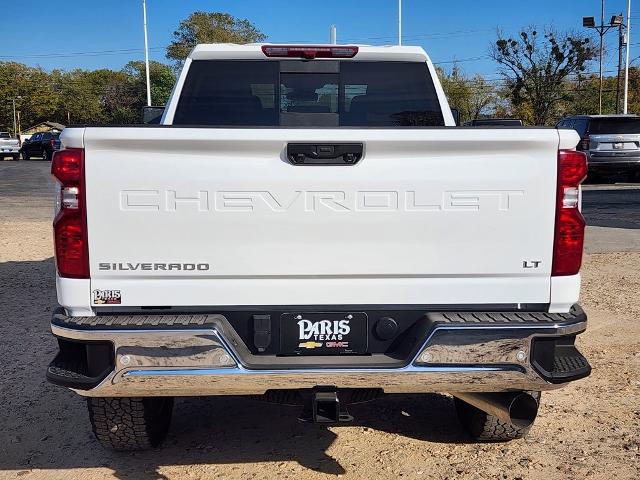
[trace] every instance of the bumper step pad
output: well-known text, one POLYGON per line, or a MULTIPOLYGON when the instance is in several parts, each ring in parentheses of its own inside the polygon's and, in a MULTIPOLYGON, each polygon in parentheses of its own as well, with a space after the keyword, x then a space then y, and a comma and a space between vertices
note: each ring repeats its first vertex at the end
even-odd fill
POLYGON ((136 315, 108 315, 80 317, 75 317, 67 316, 63 309, 57 309, 52 316, 52 323, 61 327, 82 330, 88 330, 97 329, 101 330, 116 329, 166 329, 205 328, 215 325, 215 320, 221 317, 220 315, 210 314, 181 314, 167 315, 163 314, 153 315, 148 314, 136 315))
POLYGON ((577 349, 573 344, 574 339, 570 339, 571 344, 554 344, 551 352, 547 352, 546 358, 536 356, 536 349, 534 346, 534 356, 532 364, 541 376, 550 383, 557 384, 577 380, 589 376, 591 372, 591 367, 587 360, 577 349), (551 359, 548 355, 552 355, 551 359))
POLYGON ((49 365, 46 372, 46 377, 48 381, 54 384, 84 390, 89 389, 98 385, 111 371, 111 367, 107 368, 106 370, 95 376, 90 376, 87 371, 87 363, 80 361, 74 361, 66 360, 64 353, 59 353, 49 365))
POLYGON ((569 348, 559 348, 554 359, 553 371, 548 373, 552 382, 563 382, 585 377, 589 375, 591 371, 591 367, 586 358, 574 347, 569 348))
POLYGON ((580 306, 574 305, 568 313, 527 312, 523 311, 513 312, 431 312, 427 313, 427 317, 435 323, 472 325, 477 324, 481 325, 504 324, 567 324, 579 322, 586 320, 586 315, 580 306))

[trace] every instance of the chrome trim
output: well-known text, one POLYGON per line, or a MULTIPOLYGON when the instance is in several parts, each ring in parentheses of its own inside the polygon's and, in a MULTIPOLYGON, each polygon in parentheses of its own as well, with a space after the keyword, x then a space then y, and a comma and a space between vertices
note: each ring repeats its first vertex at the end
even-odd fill
POLYGON ((288 389, 311 388, 320 385, 333 385, 339 388, 362 388, 381 387, 387 393, 426 393, 461 390, 472 391, 534 390, 558 388, 541 380, 525 374, 516 366, 440 367, 419 367, 411 365, 401 369, 366 369, 360 370, 348 369, 253 371, 240 367, 228 369, 160 369, 128 370, 106 380, 94 390, 78 393, 91 396, 148 396, 159 395, 182 396, 207 395, 259 395, 270 389, 288 389))
POLYGON ((109 341, 114 344, 116 371, 137 368, 198 368, 203 366, 228 368, 236 366, 236 362, 223 343, 216 329, 152 330, 97 330, 89 331, 72 329, 51 325, 52 333, 59 337, 77 340, 102 341, 109 341))
POLYGON ((529 359, 531 342, 535 337, 569 335, 586 330, 586 321, 569 325, 543 324, 470 326, 455 324, 438 324, 410 364, 402 368, 351 368, 256 370, 246 369, 232 344, 222 322, 200 329, 81 330, 51 325, 53 334, 59 337, 80 340, 106 340, 114 343, 116 367, 98 386, 90 390, 74 390, 84 396, 150 396, 259 395, 270 389, 287 389, 310 388, 320 385, 331 385, 341 388, 383 388, 387 393, 490 392, 522 390, 550 390, 562 386, 548 383, 532 368, 529 359), (517 355, 524 350, 525 356, 517 355))
POLYGON ((573 335, 583 332, 586 328, 586 322, 580 322, 570 325, 551 324, 531 325, 504 325, 484 326, 462 325, 438 325, 429 336, 416 357, 413 361, 417 364, 490 364, 523 363, 518 357, 523 352, 529 358, 532 340, 536 337, 573 335), (464 338, 460 337, 458 330, 465 330, 464 338), (428 360, 422 360, 426 354, 428 360))

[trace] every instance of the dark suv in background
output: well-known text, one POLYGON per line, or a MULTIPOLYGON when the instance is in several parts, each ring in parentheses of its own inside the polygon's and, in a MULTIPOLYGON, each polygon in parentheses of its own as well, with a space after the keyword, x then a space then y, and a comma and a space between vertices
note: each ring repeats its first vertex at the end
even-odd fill
POLYGON ((577 147, 578 150, 583 151, 587 154, 589 173, 593 176, 606 173, 624 173, 632 180, 640 174, 640 116, 634 115, 578 115, 565 118, 557 124, 557 128, 572 128, 578 132, 581 139, 577 147))
POLYGON ((58 150, 60 148, 59 133, 48 132, 34 133, 31 137, 23 142, 20 153, 24 160, 29 160, 31 156, 42 157, 43 160, 51 160, 54 151, 58 150))

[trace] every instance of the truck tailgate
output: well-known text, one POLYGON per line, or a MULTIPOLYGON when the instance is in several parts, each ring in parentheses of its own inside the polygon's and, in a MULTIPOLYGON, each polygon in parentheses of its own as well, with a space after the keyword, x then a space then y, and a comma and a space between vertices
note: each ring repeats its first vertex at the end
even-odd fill
POLYGON ((84 136, 91 290, 120 290, 122 306, 420 304, 488 304, 549 303, 555 207, 558 131, 551 129, 291 129, 133 128, 86 128, 84 136), (364 157, 355 165, 326 166, 292 165, 285 156, 289 142, 332 144, 343 142, 364 144, 364 157))

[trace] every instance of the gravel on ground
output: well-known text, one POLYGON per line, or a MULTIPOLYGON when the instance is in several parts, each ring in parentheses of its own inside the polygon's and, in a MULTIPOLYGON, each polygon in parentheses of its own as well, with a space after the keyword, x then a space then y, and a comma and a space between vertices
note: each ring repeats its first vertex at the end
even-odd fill
POLYGON ((526 479, 640 479, 640 253, 589 254, 584 258, 582 304, 589 315, 589 329, 576 342, 595 368, 591 376, 563 389, 543 394, 540 416, 527 439, 503 444, 474 444, 465 435, 456 420, 451 397, 444 395, 394 395, 350 409, 356 422, 329 428, 297 423, 298 410, 242 398, 188 398, 177 401, 172 429, 162 450, 127 454, 104 451, 92 437, 84 400, 70 391, 46 383, 44 369, 56 352, 56 342, 49 332, 49 317, 56 304, 50 222, 0 219, 0 357, 4 361, 0 373, 0 478, 43 479, 132 479, 278 478, 303 479, 345 478, 526 479))

